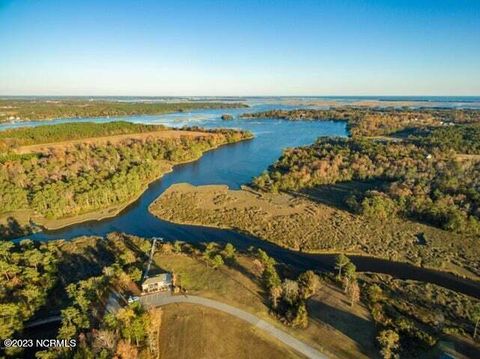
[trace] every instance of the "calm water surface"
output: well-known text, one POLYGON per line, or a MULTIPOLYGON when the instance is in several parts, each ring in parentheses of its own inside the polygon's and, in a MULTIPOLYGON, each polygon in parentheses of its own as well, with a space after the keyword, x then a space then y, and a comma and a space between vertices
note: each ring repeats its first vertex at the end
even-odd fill
POLYGON ((196 125, 208 128, 223 127, 247 129, 255 134, 254 139, 224 146, 206 153, 200 160, 175 167, 173 171, 151 184, 141 197, 116 217, 99 221, 86 222, 56 231, 45 231, 29 237, 40 239, 72 238, 81 235, 102 235, 114 231, 120 231, 141 236, 162 236, 167 239, 176 239, 191 240, 198 237, 199 229, 186 226, 175 225, 157 219, 148 213, 148 207, 162 192, 175 183, 187 182, 195 185, 216 184, 225 184, 234 189, 238 189, 241 185, 247 183, 255 176, 267 169, 268 165, 277 159, 284 148, 313 143, 318 136, 346 136, 345 123, 332 121, 322 122, 292 122, 279 120, 257 121, 237 119, 232 121, 222 121, 220 117, 223 111, 204 111, 196 114, 175 114, 154 118, 149 116, 123 118, 136 122, 162 123, 172 126, 196 125), (193 117, 193 120, 186 120, 193 117))
MULTIPOLYGON (((278 158, 284 148, 310 144, 319 136, 347 136, 345 123, 332 121, 322 122, 293 122, 278 120, 261 121, 240 119, 237 115, 249 111, 260 111, 276 108, 292 108, 294 106, 258 103, 248 109, 204 110, 156 116, 135 116, 105 119, 99 118, 76 120, 55 120, 48 123, 59 123, 75 121, 111 121, 120 119, 132 122, 162 124, 175 127, 198 126, 209 128, 225 127, 246 129, 254 133, 255 138, 244 142, 228 145, 206 153, 200 160, 175 167, 173 172, 152 183, 141 197, 116 217, 99 221, 86 222, 55 231, 44 231, 27 237, 42 240, 69 239, 83 235, 104 235, 113 231, 118 231, 145 237, 160 236, 168 240, 182 240, 194 243, 210 241, 221 243, 231 242, 239 248, 245 249, 252 245, 266 250, 279 260, 296 266, 301 269, 329 270, 333 267, 334 255, 314 255, 296 252, 281 248, 271 243, 232 231, 196 226, 175 224, 157 219, 148 212, 148 206, 172 184, 186 182, 196 185, 215 184, 225 184, 235 190, 263 171, 278 158), (235 116, 234 121, 221 121, 220 116, 224 113, 229 113, 235 116)), ((354 256, 353 260, 360 271, 370 271, 390 274, 399 278, 420 280, 434 283, 475 296, 480 297, 480 285, 476 282, 462 279, 447 273, 424 269, 401 263, 367 257, 354 256)), ((34 126, 45 122, 2 125, 0 129, 15 126, 34 126)))

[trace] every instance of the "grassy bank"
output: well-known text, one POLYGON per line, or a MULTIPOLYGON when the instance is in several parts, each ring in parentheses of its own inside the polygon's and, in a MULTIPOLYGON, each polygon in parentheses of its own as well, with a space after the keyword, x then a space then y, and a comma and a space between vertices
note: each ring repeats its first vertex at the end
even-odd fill
POLYGON ((452 233, 422 224, 397 218, 377 220, 358 215, 301 197, 284 194, 256 193, 244 190, 236 191, 230 190, 225 186, 204 186, 196 187, 185 184, 178 184, 169 188, 151 205, 150 210, 156 216, 173 222, 236 229, 292 249, 311 252, 342 252, 369 255, 448 271, 475 278, 480 274, 480 267, 477 259, 480 252, 476 239, 452 233))
POLYGON ((308 327, 304 329, 290 327, 282 325, 270 312, 268 295, 262 285, 262 276, 258 266, 258 262, 252 254, 246 253, 237 254, 235 264, 228 264, 215 269, 208 265, 202 258, 201 253, 190 253, 185 244, 184 253, 159 253, 155 255, 155 265, 163 270, 171 271, 176 275, 177 284, 187 289, 189 294, 196 295, 220 301, 242 309, 270 322, 331 357, 348 358, 366 358, 375 354, 374 341, 375 330, 369 318, 369 314, 365 307, 360 305, 350 309, 349 301, 343 291, 330 284, 325 284, 309 301, 309 312, 310 318, 308 327), (339 325, 348 325, 351 331, 347 333, 338 329, 334 321, 339 325), (342 312, 349 312, 345 317, 342 312))
POLYGON ((214 359, 219 358, 303 358, 303 357, 279 342, 274 340, 251 325, 218 311, 208 308, 187 304, 172 304, 163 309, 160 337, 161 358, 168 359, 201 357, 214 359))

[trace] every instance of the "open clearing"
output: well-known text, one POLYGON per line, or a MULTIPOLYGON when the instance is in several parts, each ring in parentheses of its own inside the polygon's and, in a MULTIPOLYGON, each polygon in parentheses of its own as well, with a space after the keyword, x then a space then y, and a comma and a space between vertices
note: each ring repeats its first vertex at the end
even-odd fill
POLYGON ((160 335, 160 357, 166 359, 191 358, 304 358, 283 344, 265 334, 260 330, 249 324, 232 316, 213 309, 190 304, 171 304, 164 307, 160 335))
POLYGON ((33 145, 21 146, 15 149, 14 152, 18 154, 24 154, 38 152, 45 152, 49 150, 62 149, 68 147, 82 144, 91 145, 93 144, 98 145, 117 144, 129 140, 140 140, 144 141, 150 139, 176 139, 184 137, 194 138, 197 137, 205 137, 218 136, 218 134, 196 131, 172 130, 163 130, 159 131, 133 134, 127 134, 99 137, 89 138, 51 143, 33 145))
POLYGON ((188 294, 213 299, 237 307, 277 326, 282 330, 286 332, 330 357, 351 358, 368 358, 374 356, 376 352, 375 344, 375 325, 371 320, 368 310, 362 305, 357 305, 351 309, 348 299, 342 291, 329 284, 325 284, 320 288, 319 292, 308 301, 309 323, 307 329, 296 329, 284 326, 269 313, 268 300, 260 283, 261 279, 253 259, 242 255, 237 255, 237 265, 230 267, 225 265, 218 269, 214 269, 208 266, 201 260, 182 254, 173 255, 156 253, 154 262, 156 267, 175 273, 179 285, 188 289, 188 294))
POLYGON ((398 218, 380 221, 352 214, 346 211, 298 196, 279 194, 258 193, 247 190, 229 190, 227 186, 194 186, 187 184, 175 184, 163 193, 150 207, 150 211, 159 218, 177 223, 192 224, 235 229, 295 250, 314 252, 340 252, 376 256, 392 260, 409 262, 416 265, 451 271, 468 277, 477 278, 480 273, 480 250, 477 239, 463 236, 419 223, 398 218))

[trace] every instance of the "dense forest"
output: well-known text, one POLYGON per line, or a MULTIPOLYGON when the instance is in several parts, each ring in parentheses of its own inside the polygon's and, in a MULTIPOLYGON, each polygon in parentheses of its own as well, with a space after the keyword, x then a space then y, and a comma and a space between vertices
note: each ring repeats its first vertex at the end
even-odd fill
POLYGON ((460 125, 426 129, 414 131, 412 133, 408 138, 415 143, 421 146, 435 148, 437 147, 443 151, 448 150, 452 150, 460 154, 480 154, 480 122, 479 124, 467 125, 460 125))
POLYGON ((480 110, 460 109, 438 109, 423 108, 419 109, 403 108, 380 108, 350 107, 338 107, 324 110, 312 109, 280 110, 243 114, 242 117, 247 118, 277 118, 295 121, 302 120, 317 120, 324 121, 333 120, 346 121, 348 125, 352 137, 373 136, 381 136, 388 135, 408 129, 415 128, 422 128, 436 126, 446 126, 450 124, 467 124, 480 122, 480 110))
POLYGON ((0 148, 2 151, 14 148, 18 146, 57 142, 63 141, 106 136, 151 132, 165 130, 167 127, 160 125, 155 125, 135 124, 123 121, 113 121, 115 122, 95 123, 91 122, 81 123, 76 122, 53 125, 49 125, 33 127, 25 127, 0 131, 0 148))
POLYGON ((281 118, 289 120, 337 120, 348 121, 351 139, 320 138, 314 145, 286 150, 279 160, 264 173, 253 181, 255 187, 271 191, 296 191, 306 188, 355 180, 365 181, 375 180, 387 183, 386 188, 368 191, 359 197, 351 197, 348 202, 352 210, 378 218, 397 214, 417 219, 448 230, 480 234, 480 164, 475 156, 480 155, 480 110, 454 109, 364 108, 344 107, 325 110, 278 110, 244 115, 255 118, 281 118), (392 135, 398 137, 379 140, 370 137, 392 135))
POLYGON ((53 288, 56 282, 58 257, 53 249, 54 245, 49 243, 39 244, 26 239, 19 244, 0 240, 0 271, 2 276, 0 290, 0 338, 11 338, 15 332, 20 332, 23 328, 24 322, 31 318, 40 307, 46 304, 49 291, 53 288))
POLYGON ((0 122, 16 120, 26 121, 29 120, 41 120, 61 118, 99 117, 114 116, 141 115, 153 115, 166 113, 199 109, 211 109, 247 107, 245 104, 238 103, 218 102, 183 102, 173 103, 159 102, 155 103, 149 102, 127 102, 99 100, 71 99, 67 99, 35 100, 26 100, 0 99, 0 122))
POLYGON ((310 146, 289 149, 264 173, 252 182, 258 188, 271 191, 295 191, 320 185, 357 180, 379 180, 387 183, 387 190, 369 191, 359 198, 350 198, 348 202, 352 209, 376 218, 382 218, 398 214, 417 219, 448 230, 463 232, 480 233, 480 161, 459 161, 454 149, 468 147, 470 153, 477 153, 477 145, 470 147, 473 134, 459 125, 445 130, 433 131, 433 136, 415 137, 414 141, 391 142, 368 139, 320 138, 316 143, 310 146), (457 139, 449 142, 450 136, 457 139))
MULTIPOLYGON (((21 155, 10 153, 3 156, 0 161, 0 215, 21 210, 32 210, 46 218, 56 218, 67 217, 127 202, 138 196, 148 183, 157 178, 169 170, 173 164, 196 159, 205 151, 220 145, 252 137, 249 133, 232 130, 204 130, 203 135, 193 136, 180 136, 176 138, 162 138, 128 139, 109 145, 98 145, 94 143, 77 144, 49 149, 41 153, 32 153, 21 155)), ((74 130, 81 135, 90 132, 92 124, 77 124, 73 126, 61 125, 50 128, 38 127, 20 132, 26 135, 29 141, 39 139, 43 133, 48 132, 51 138, 63 138, 66 130, 74 130)), ((123 131, 131 127, 123 124, 105 125, 103 131, 123 131)), ((141 125, 140 129, 151 129, 141 125)))
MULTIPOLYGON (((17 244, 10 242, 0 242, 0 263, 2 274, 7 279, 0 289, 0 337, 5 338, 22 337, 22 333, 30 320, 39 316, 43 318, 56 314, 61 314, 62 321, 58 332, 58 338, 65 339, 76 338, 78 343, 75 350, 57 348, 37 353, 37 357, 46 358, 93 357, 92 346, 100 357, 113 357, 112 349, 107 343, 114 343, 120 357, 146 348, 149 327, 151 320, 156 320, 155 312, 148 312, 136 304, 126 305, 113 314, 106 313, 104 308, 113 292, 126 296, 133 291, 138 291, 135 283, 139 283, 144 265, 151 245, 149 241, 138 237, 110 234, 105 238, 94 237, 80 238, 72 242, 61 241, 42 243, 24 240, 17 244)), ((9 348, 4 352, 10 357, 20 357, 22 352, 17 348, 9 348)))

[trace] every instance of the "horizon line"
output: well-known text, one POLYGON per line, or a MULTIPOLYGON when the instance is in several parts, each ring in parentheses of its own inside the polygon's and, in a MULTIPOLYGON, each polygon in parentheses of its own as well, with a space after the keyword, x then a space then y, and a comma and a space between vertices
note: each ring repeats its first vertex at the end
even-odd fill
POLYGON ((137 95, 133 94, 127 95, 98 94, 92 95, 84 94, 80 95, 66 94, 10 94, 8 95, 0 94, 0 98, 9 97, 132 97, 155 98, 176 98, 199 97, 222 98, 254 98, 277 97, 293 98, 298 97, 306 98, 311 97, 311 98, 318 97, 349 97, 353 98, 370 97, 422 97, 426 98, 431 97, 474 97, 472 98, 479 97, 480 99, 480 94, 472 95, 444 95, 446 94, 438 95, 398 94, 390 95, 373 94, 353 95, 352 94, 346 95, 300 95, 302 94, 296 95, 137 95))

